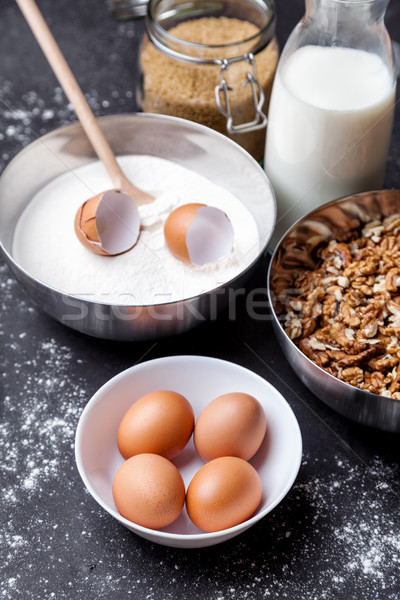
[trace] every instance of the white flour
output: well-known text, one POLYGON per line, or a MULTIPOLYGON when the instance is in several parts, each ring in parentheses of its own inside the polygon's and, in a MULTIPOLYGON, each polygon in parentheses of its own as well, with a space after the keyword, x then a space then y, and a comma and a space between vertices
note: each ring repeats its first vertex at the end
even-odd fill
POLYGON ((98 162, 85 166, 56 178, 41 190, 32 200, 21 216, 14 232, 13 256, 22 267, 37 279, 61 291, 90 300, 123 305, 145 305, 175 301, 194 296, 213 289, 235 277, 257 258, 259 251, 259 240, 256 222, 246 207, 231 193, 201 176, 170 161, 148 156, 130 156, 120 158, 120 163, 127 176, 139 187, 156 196, 155 203, 140 208, 143 230, 135 247, 121 256, 107 257, 95 255, 78 241, 73 226, 75 214, 82 202, 100 191, 110 189, 112 185, 102 165, 98 162), (166 246, 163 233, 163 225, 169 213, 177 206, 191 202, 201 202, 224 210, 232 222, 235 236, 234 247, 230 256, 214 265, 196 267, 185 264, 174 257, 166 246))

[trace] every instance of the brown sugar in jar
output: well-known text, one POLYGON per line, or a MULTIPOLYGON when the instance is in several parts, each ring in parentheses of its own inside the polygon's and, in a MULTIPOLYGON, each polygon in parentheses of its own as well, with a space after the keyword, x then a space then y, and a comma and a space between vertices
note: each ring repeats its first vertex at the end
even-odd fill
MULTIPOLYGON (((165 29, 151 22, 147 24, 148 32, 143 41, 140 57, 142 78, 142 90, 141 107, 145 112, 163 114, 184 118, 207 126, 226 135, 239 144, 260 162, 264 155, 266 115, 278 58, 278 46, 272 30, 272 16, 263 14, 268 26, 263 28, 263 22, 256 23, 222 14, 217 16, 204 16, 183 20, 165 29), (227 116, 231 116, 231 126, 227 120, 227 116), (262 94, 265 98, 261 107, 262 94)), ((230 0, 230 13, 235 2, 230 0)), ((153 6, 161 1, 152 0, 153 6)))

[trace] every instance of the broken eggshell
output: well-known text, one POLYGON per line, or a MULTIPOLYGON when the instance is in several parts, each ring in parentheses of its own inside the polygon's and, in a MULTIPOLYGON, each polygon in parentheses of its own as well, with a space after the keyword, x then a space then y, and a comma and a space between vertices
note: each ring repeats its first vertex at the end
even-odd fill
POLYGON ((83 203, 77 212, 75 219, 75 231, 81 243, 95 253, 108 256, 121 254, 131 249, 136 243, 139 235, 140 225, 140 217, 138 209, 133 199, 127 194, 119 190, 112 189, 95 196, 83 203))
POLYGON ((164 225, 164 234, 166 243, 169 249, 178 259, 191 264, 199 266, 215 262, 229 255, 233 247, 234 231, 228 216, 220 209, 199 203, 189 203, 181 206, 171 212, 164 225))

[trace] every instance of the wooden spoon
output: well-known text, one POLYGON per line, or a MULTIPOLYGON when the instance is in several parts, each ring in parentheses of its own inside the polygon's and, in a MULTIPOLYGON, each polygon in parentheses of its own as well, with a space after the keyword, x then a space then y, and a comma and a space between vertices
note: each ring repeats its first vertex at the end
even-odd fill
MULTIPOLYGON (((81 124, 93 147, 98 157, 105 167, 116 190, 127 193, 137 206, 149 203, 154 201, 154 197, 136 186, 129 181, 118 164, 114 153, 104 135, 91 109, 72 72, 39 9, 34 0, 16 0, 16 1, 59 82, 75 111, 81 124)), ((102 245, 97 242, 94 246, 90 243, 85 245, 95 252, 103 254, 112 254, 116 252, 98 252, 102 245)), ((138 223, 128 224, 128 228, 139 232, 140 223, 139 214, 137 211, 138 223)), ((137 236, 131 245, 131 247, 137 242, 137 236)), ((115 210, 110 205, 110 211, 115 210)))
POLYGON ((125 176, 117 162, 116 158, 78 84, 72 72, 34 0, 16 0, 25 18, 59 82, 69 100, 73 106, 79 120, 99 158, 104 165, 112 180, 114 187, 120 189, 131 196, 138 205, 154 201, 154 197, 133 185, 125 176))

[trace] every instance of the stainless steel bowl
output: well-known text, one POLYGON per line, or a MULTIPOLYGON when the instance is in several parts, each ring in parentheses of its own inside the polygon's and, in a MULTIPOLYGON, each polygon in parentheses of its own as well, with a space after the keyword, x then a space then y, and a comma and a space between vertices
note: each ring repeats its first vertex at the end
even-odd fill
POLYGON ((314 268, 317 262, 316 252, 321 245, 325 245, 332 239, 345 241, 366 222, 400 212, 400 190, 383 190, 352 195, 328 203, 310 213, 295 223, 278 243, 271 260, 268 273, 268 294, 273 320, 274 330, 286 357, 298 377, 316 396, 337 412, 354 421, 386 431, 400 432, 400 401, 361 390, 336 378, 319 367, 301 352, 284 331, 279 316, 279 299, 291 288, 296 277, 302 272, 314 268))
MULTIPOLYGON (((133 341, 153 339, 186 331, 205 320, 215 317, 233 296, 231 291, 242 287, 254 268, 257 259, 237 277, 211 292, 180 301, 148 306, 131 306, 99 303, 73 296, 53 288, 34 278, 14 260, 11 250, 14 229, 21 214, 36 192, 56 177, 72 169, 97 160, 90 144, 80 125, 75 123, 53 131, 29 145, 12 160, 0 177, 0 247, 16 277, 30 296, 42 310, 69 327, 90 335, 107 339, 133 341)), ((203 126, 177 118, 150 114, 129 114, 100 117, 99 122, 116 155, 146 154, 171 160, 206 177, 236 195, 254 216, 259 229, 260 245, 259 257, 265 253, 275 222, 275 201, 272 189, 263 170, 244 150, 224 136, 203 126)))

